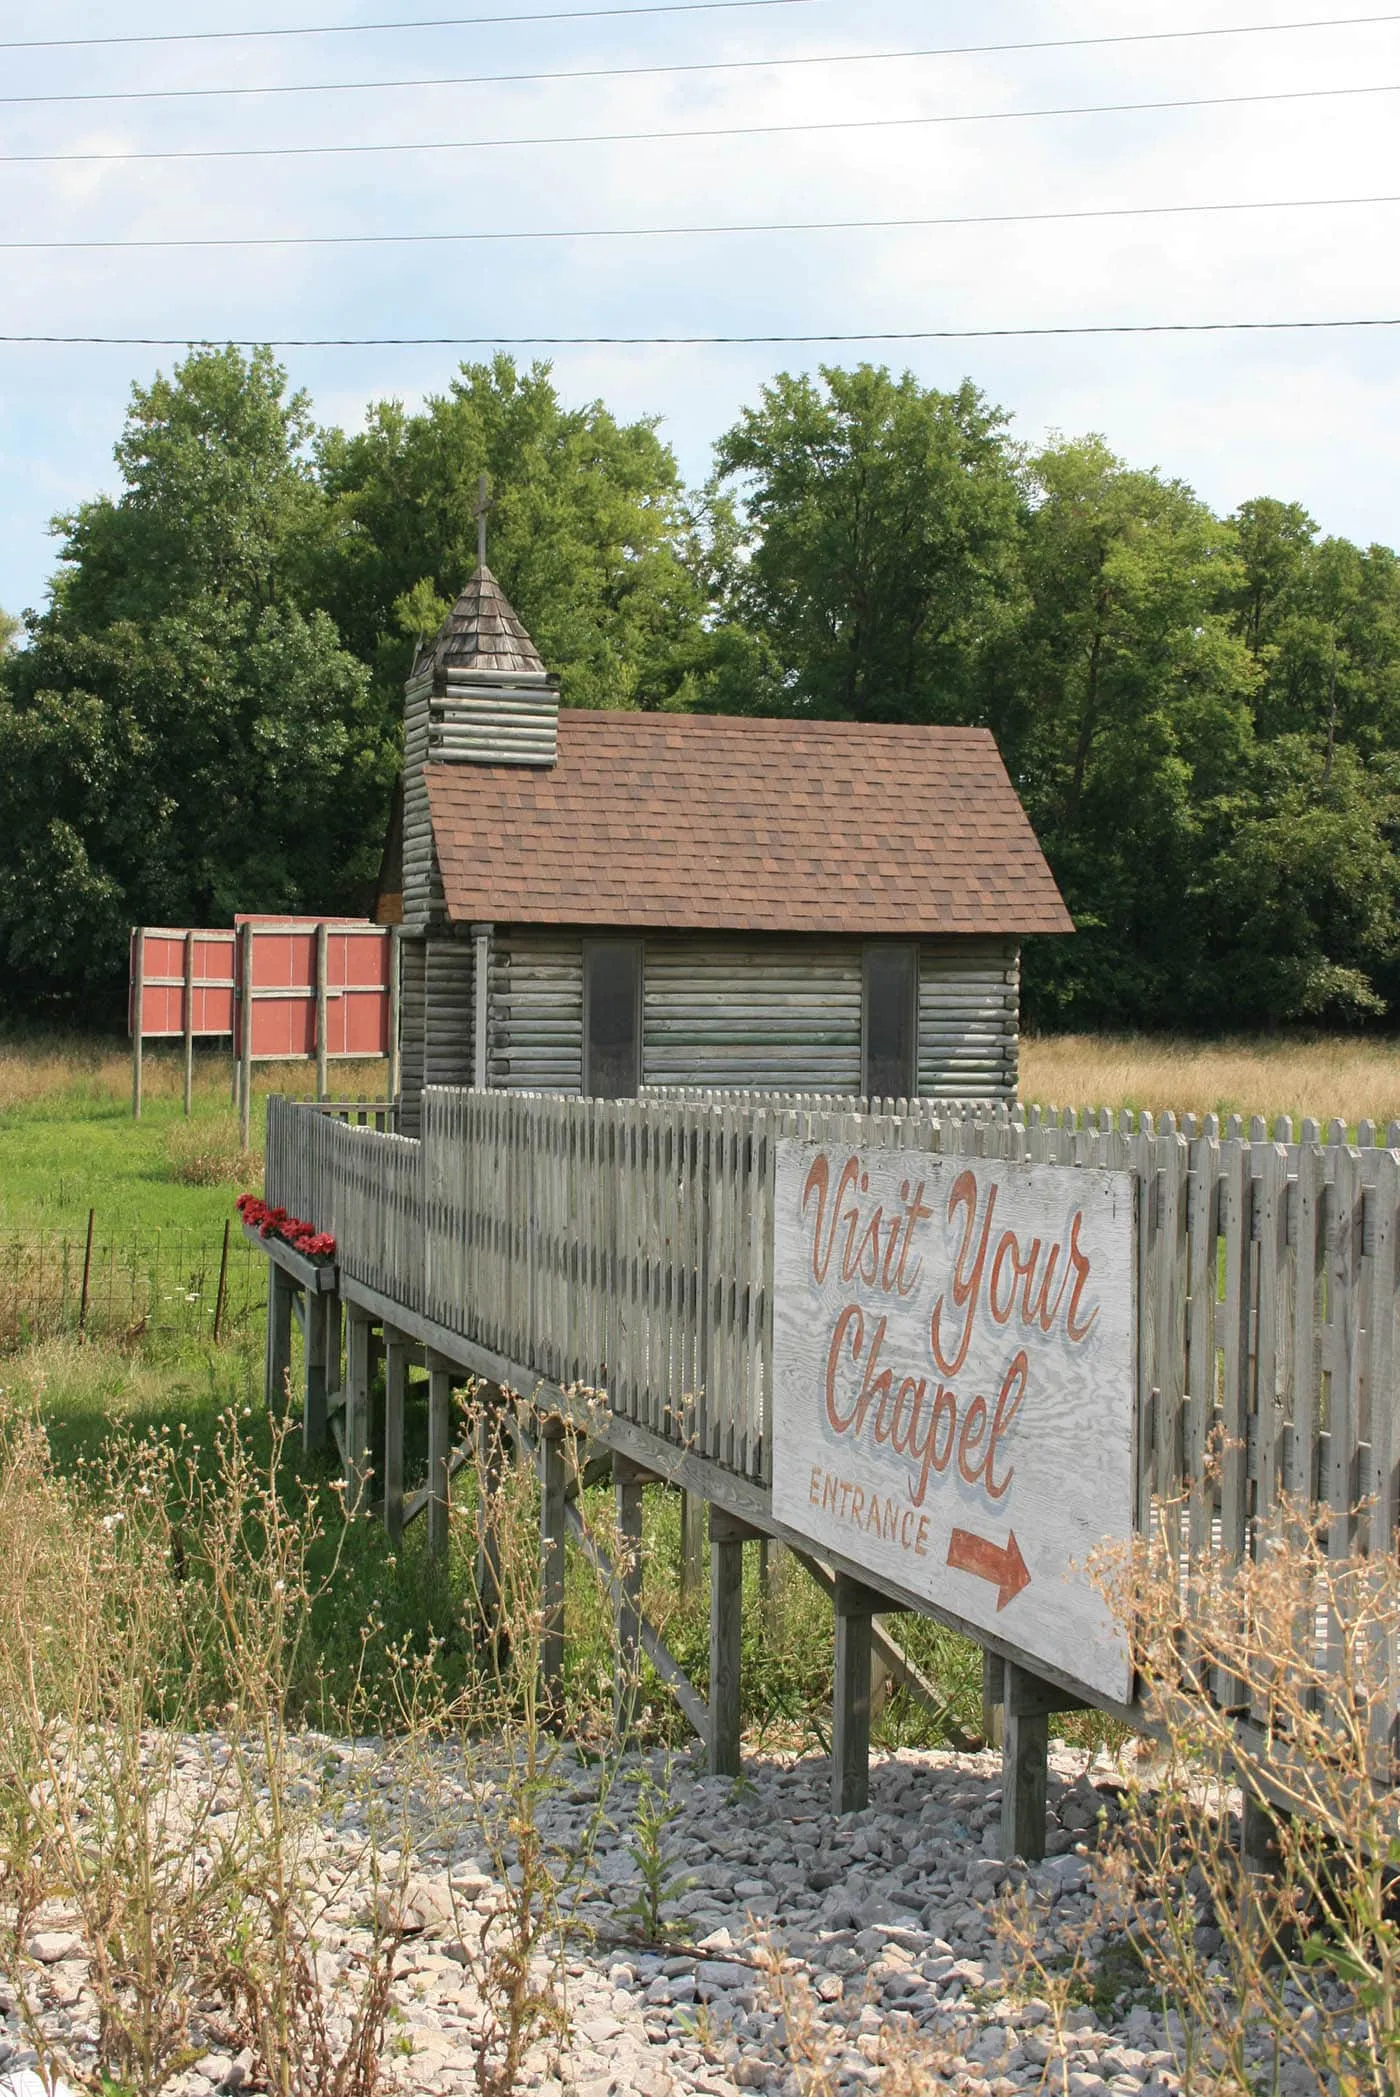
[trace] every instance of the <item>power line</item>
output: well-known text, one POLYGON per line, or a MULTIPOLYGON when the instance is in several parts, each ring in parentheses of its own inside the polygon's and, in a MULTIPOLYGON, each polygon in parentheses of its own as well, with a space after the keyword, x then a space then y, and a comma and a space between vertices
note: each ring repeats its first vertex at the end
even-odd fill
POLYGON ((642 65, 306 83, 0 95, 0 106, 75 105, 332 94, 485 85, 530 84, 749 71, 933 59, 969 55, 999 55, 1266 34, 1388 24, 1400 21, 1400 12, 1346 18, 1011 42, 642 65))
POLYGON ((1228 321, 1077 324, 1047 326, 690 335, 451 335, 278 338, 256 337, 245 338, 127 335, 0 334, 0 345, 188 348, 224 346, 245 349, 300 349, 404 347, 467 348, 683 347, 762 346, 1030 339, 1059 337, 1130 336, 1400 328, 1400 316, 1228 321))
POLYGON ((55 240, 0 240, 0 252, 122 251, 307 247, 395 246, 760 235, 951 228, 1392 205, 1400 204, 1400 193, 1364 196, 1228 201, 957 215, 669 226, 602 227, 410 233, 323 234, 55 240))
POLYGON ((71 38, 0 40, 0 50, 43 50, 186 43, 248 41, 485 26, 499 26, 672 15, 815 4, 815 0, 674 0, 668 5, 615 6, 518 14, 490 14, 458 17, 210 31, 148 33, 71 38))
POLYGON ((842 132, 1200 109, 1400 93, 1400 82, 1108 104, 892 117, 827 120, 581 134, 558 134, 520 137, 235 147, 148 149, 126 152, 96 151, 2 154, 0 164, 115 163, 336 156, 650 142, 842 132))

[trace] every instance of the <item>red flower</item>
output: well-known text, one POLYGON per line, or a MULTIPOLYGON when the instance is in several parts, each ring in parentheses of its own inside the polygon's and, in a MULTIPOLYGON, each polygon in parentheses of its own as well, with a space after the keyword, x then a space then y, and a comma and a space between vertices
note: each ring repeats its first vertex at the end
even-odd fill
POLYGON ((237 1197, 235 1206, 246 1227, 257 1232, 265 1240, 276 1235, 307 1258, 332 1258, 336 1250, 336 1241, 332 1234, 317 1231, 312 1222, 290 1216, 284 1207, 271 1207, 250 1192, 237 1197))

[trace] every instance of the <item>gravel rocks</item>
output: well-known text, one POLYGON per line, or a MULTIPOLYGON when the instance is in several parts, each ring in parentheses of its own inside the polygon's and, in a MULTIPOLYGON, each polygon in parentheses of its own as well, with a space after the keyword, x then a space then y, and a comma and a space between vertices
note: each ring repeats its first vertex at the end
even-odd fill
MULTIPOLYGON (((678 1811, 665 1831, 664 1942, 637 1940, 643 1888, 632 1837, 638 1757, 611 1791, 599 1831, 597 1773, 573 1767, 539 1811, 542 1835, 559 1855, 598 1835, 595 1868, 577 1890, 576 1910, 589 1935, 570 1949, 566 1977, 571 2039, 562 2059, 541 2045, 528 2061, 528 2086, 541 2097, 729 2097, 738 2089, 795 2097, 785 2032, 805 2023, 807 2040, 821 2046, 842 2093, 878 2089, 892 2051, 938 2060, 944 2088, 969 2097, 1015 2097, 1044 2088, 1158 2097, 1178 2087, 1172 2050, 1151 2007, 1123 1999, 1107 2021, 1082 2008, 1057 2033, 1047 2005, 1005 1984, 994 1920, 1008 1893, 1028 1888, 1047 1950, 1084 1922, 1091 1904, 1089 1843, 1118 1809, 1112 1784, 1085 1777, 1083 1755, 1052 1755, 1050 1856, 1043 1866, 1006 1865, 994 1853, 1001 1801, 998 1757, 901 1750, 873 1767, 871 1807, 840 1820, 829 1811, 829 1767, 824 1759, 751 1761, 739 1783, 709 1778, 690 1755, 645 1764, 678 1811), (775 1953, 786 1963, 780 2004, 762 1966, 775 1953)), ((318 1957, 327 1982, 350 1968, 376 1897, 393 1903, 406 1928, 385 2066, 420 2097, 465 2097, 473 2091, 471 1953, 502 1893, 447 1748, 436 1751, 436 1782, 413 1778, 413 1866, 396 1894, 392 1853, 381 1852, 377 1897, 360 1862, 368 1792, 391 1814, 401 1780, 377 1744, 317 1742, 312 1755, 333 1772, 319 1799, 322 1882, 329 1904, 318 1957)), ((96 2025, 80 1945, 57 1925, 34 1940, 27 1978, 53 2028, 70 2036, 96 2025)), ((177 2097, 208 2097, 247 2086, 252 2062, 225 2044, 216 2004, 195 2030, 203 2056, 171 2086, 177 2097)), ((32 2064, 12 2006, 0 2038, 0 2075, 32 2064)))

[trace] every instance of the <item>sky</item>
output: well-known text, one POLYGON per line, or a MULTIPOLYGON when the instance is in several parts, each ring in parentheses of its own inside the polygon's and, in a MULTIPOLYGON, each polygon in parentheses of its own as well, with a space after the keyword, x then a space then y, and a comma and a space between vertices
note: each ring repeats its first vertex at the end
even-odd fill
MULTIPOLYGON (((798 0, 585 19, 582 0, 125 0, 125 6, 0 0, 0 43, 495 15, 491 24, 0 52, 0 334, 153 336, 183 341, 325 336, 732 335, 1053 328, 1124 323, 1400 317, 1400 11, 1293 0, 979 0, 798 0), (931 226, 590 238, 589 231, 1300 203, 1309 207, 931 226), (388 245, 32 248, 29 243, 528 232, 562 236, 388 245), (727 136, 227 157, 250 148, 373 146, 711 129, 727 136), (1045 115, 1090 106, 1264 96, 1199 107, 1045 115), (947 47, 1031 42, 1063 48, 949 53, 947 47), (612 77, 487 80, 471 76, 592 72, 612 77), (331 83, 371 83, 323 93, 256 93, 331 83), (1250 31, 1145 41, 1154 30, 1250 31), (526 22, 549 5, 580 18, 526 22), (137 100, 18 99, 128 94, 137 100)), ((1296 332, 724 346, 579 346, 546 351, 566 402, 601 398, 619 416, 655 415, 692 483, 706 477, 713 442, 775 372, 872 357, 946 388, 970 376, 1028 444, 1097 430, 1126 460, 1183 478, 1220 512, 1260 493, 1303 502, 1325 532, 1400 544, 1400 327, 1296 332)), ((174 363, 179 348, 0 344, 0 607, 41 606, 57 552, 49 520, 117 482, 112 456, 132 387, 174 363)), ((322 423, 357 426, 371 400, 442 392, 468 349, 381 346, 280 351, 322 423)))

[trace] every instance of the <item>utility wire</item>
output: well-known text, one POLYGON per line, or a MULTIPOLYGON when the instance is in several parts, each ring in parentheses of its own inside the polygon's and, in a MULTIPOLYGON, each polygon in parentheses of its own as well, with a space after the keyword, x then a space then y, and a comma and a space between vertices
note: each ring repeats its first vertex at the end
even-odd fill
POLYGON ((1400 203, 1400 193, 1359 196, 1230 201, 957 215, 669 226, 601 227, 450 232, 161 237, 110 239, 0 240, 0 252, 225 249, 300 247, 399 246, 587 240, 613 240, 929 229, 1394 205, 1400 203))
POLYGON ((815 0, 673 0, 669 5, 614 6, 517 14, 485 14, 473 16, 229 30, 148 33, 70 38, 0 40, 0 50, 43 50, 246 41, 485 26, 501 26, 704 13, 770 7, 815 4, 815 0))
POLYGON ((145 149, 130 151, 75 151, 0 154, 0 164, 112 163, 313 157, 651 142, 843 132, 1229 107, 1400 93, 1400 82, 1345 87, 1318 88, 1108 104, 910 116, 732 125, 620 132, 464 139, 236 147, 145 149))
POLYGON ((1130 336, 1400 328, 1400 316, 1340 318, 1183 322, 1075 324, 1049 326, 689 335, 447 335, 290 338, 156 337, 145 335, 64 335, 48 333, 0 333, 0 344, 19 345, 183 348, 225 346, 244 349, 296 349, 410 347, 460 348, 589 347, 700 347, 1033 339, 1057 337, 1130 336))
POLYGON ((3 106, 76 105, 333 94, 484 85, 532 84, 719 73, 934 59, 967 55, 995 55, 1264 34, 1400 22, 1400 13, 1343 18, 1188 30, 1177 30, 1028 41, 641 65, 306 83, 0 95, 3 106))

